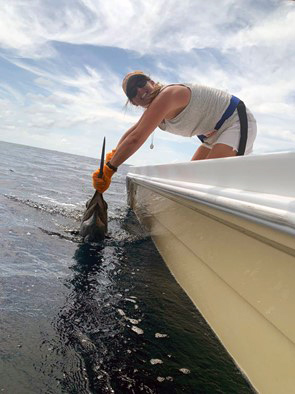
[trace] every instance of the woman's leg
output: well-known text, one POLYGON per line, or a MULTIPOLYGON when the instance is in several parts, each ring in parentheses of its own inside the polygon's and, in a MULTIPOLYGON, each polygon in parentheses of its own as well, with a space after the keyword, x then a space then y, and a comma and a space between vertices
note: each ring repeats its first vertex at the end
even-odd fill
MULTIPOLYGON (((219 136, 217 140, 206 158, 207 159, 219 158, 236 156, 238 150, 240 139, 240 122, 238 117, 235 122, 219 136)), ((250 154, 252 150, 257 131, 256 121, 252 113, 247 109, 248 127, 248 135, 245 153, 245 155, 250 154)))
POLYGON ((192 158, 191 161, 197 160, 201 160, 206 159, 209 153, 210 153, 210 149, 204 146, 205 145, 200 145, 195 153, 192 158))
POLYGON ((217 143, 210 149, 206 147, 203 145, 199 146, 192 158, 191 161, 217 158, 229 157, 236 156, 237 152, 230 146, 225 144, 217 143))
POLYGON ((216 143, 209 152, 206 158, 207 159, 219 158, 228 157, 232 157, 237 155, 237 151, 233 149, 234 148, 230 146, 225 144, 220 143, 216 143))

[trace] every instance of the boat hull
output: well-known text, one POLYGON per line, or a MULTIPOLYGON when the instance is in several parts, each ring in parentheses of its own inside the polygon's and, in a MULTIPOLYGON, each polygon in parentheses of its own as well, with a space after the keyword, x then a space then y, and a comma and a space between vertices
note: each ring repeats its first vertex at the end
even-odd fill
MULTIPOLYGON (((149 231, 154 242, 167 265, 177 280, 207 321, 241 370, 259 392, 272 393, 284 392, 289 393, 294 392, 295 382, 295 266, 294 229, 281 219, 267 220, 271 216, 261 208, 257 215, 251 216, 243 207, 239 210, 232 209, 233 200, 227 206, 212 203, 212 193, 203 199, 195 198, 187 192, 176 192, 177 182, 171 188, 171 176, 168 183, 162 172, 170 172, 171 168, 156 166, 151 171, 151 167, 134 169, 127 177, 128 187, 129 203, 141 222, 149 231)), ((223 195, 228 192, 227 187, 222 187, 223 195)), ((177 171, 176 164, 173 171, 177 171)))

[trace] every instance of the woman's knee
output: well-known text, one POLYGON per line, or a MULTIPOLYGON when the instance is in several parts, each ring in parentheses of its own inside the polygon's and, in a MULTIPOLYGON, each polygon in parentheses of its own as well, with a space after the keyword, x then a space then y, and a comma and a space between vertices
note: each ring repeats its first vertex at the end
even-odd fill
POLYGON ((200 145, 195 153, 192 158, 191 161, 198 160, 202 160, 206 159, 209 153, 210 153, 210 149, 204 146, 205 145, 200 145))

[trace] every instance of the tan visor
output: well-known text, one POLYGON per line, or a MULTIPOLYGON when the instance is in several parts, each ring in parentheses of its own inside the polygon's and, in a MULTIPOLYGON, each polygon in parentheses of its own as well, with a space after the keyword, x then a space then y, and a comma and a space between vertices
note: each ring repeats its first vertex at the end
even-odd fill
POLYGON ((135 71, 128 73, 124 78, 122 83, 122 87, 125 94, 126 94, 127 90, 127 84, 130 77, 136 75, 146 75, 141 71, 139 70, 135 70, 135 71))

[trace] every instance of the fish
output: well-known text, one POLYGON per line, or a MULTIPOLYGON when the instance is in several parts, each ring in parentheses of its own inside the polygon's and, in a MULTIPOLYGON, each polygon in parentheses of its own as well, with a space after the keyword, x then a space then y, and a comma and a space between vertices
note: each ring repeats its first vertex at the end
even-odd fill
POLYGON ((83 238, 84 242, 95 242, 103 240, 106 236, 108 229, 108 217, 107 213, 108 205, 104 199, 102 194, 95 190, 93 197, 87 201, 86 205, 86 209, 82 218, 79 233, 79 235, 83 238))

